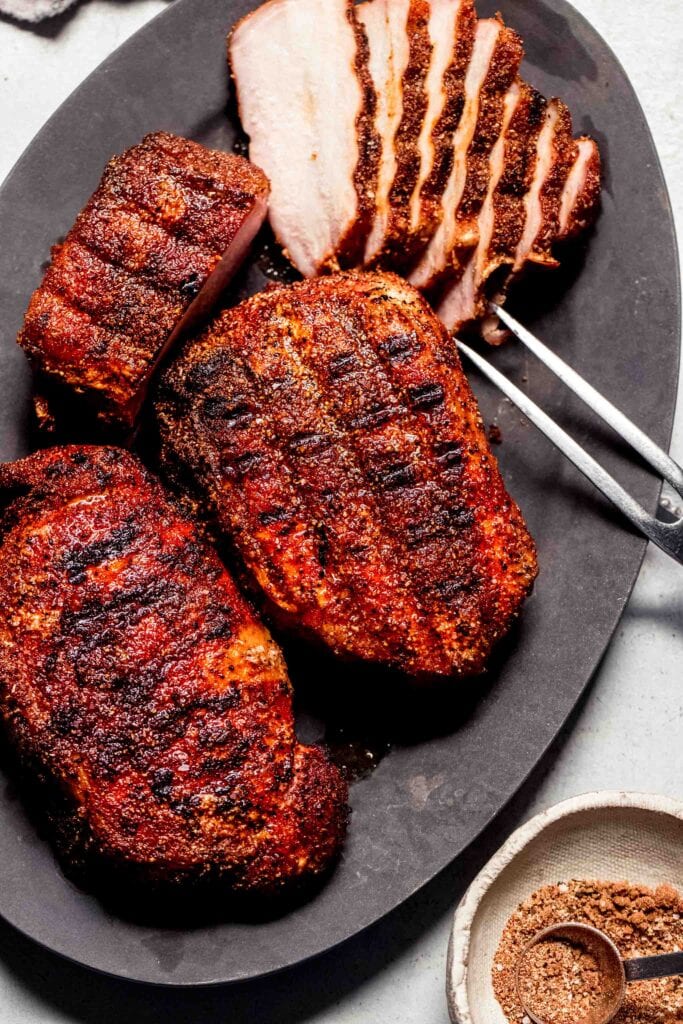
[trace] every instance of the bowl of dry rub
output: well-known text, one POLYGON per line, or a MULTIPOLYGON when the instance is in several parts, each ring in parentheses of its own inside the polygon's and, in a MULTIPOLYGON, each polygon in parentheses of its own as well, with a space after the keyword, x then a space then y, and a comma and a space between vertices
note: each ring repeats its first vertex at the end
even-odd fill
POLYGON ((516 831, 476 877, 456 909, 449 949, 446 987, 453 1024, 596 1024, 610 1020, 615 1024, 683 1024, 683 803, 664 797, 639 793, 599 792, 573 798, 542 812, 516 831), (584 940, 592 928, 613 950, 625 984, 620 993, 610 992, 611 977, 600 948, 584 940))

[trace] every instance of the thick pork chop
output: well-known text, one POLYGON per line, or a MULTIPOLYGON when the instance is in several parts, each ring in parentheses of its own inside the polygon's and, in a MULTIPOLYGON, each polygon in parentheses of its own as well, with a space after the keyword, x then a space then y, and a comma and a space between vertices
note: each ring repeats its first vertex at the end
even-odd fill
POLYGON ((390 665, 416 677, 472 674, 481 671, 495 641, 508 629, 537 573, 534 548, 520 513, 505 490, 453 343, 420 295, 394 275, 348 273, 265 291, 218 318, 164 374, 157 404, 165 464, 171 472, 193 480, 200 499, 232 541, 271 612, 286 625, 324 642, 336 653, 390 665))
POLYGON ((6 735, 25 767, 40 784, 52 834, 61 855, 86 880, 112 868, 126 879, 152 884, 213 883, 227 890, 269 893, 320 874, 333 861, 342 841, 346 824, 345 786, 320 749, 299 745, 294 734, 290 686, 281 653, 254 614, 213 551, 133 456, 116 448, 72 447, 49 449, 0 468, 0 715, 6 735))
POLYGON ((127 429, 133 426, 154 368, 178 335, 212 306, 241 261, 266 215, 268 184, 262 172, 241 157, 210 151, 199 144, 158 131, 108 163, 100 184, 62 244, 53 248, 51 264, 30 302, 19 338, 44 393, 83 397, 102 421, 127 429))

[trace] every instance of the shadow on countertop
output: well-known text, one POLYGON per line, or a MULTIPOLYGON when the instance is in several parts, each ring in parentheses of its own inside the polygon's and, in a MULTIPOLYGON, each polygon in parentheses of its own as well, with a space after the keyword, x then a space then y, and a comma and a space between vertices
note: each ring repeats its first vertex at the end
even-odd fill
MULTIPOLYGON (((78 13, 79 8, 88 0, 72 0, 69 6, 56 15, 47 16, 39 21, 32 22, 11 15, 8 11, 0 10, 0 22, 5 22, 25 31, 42 38, 56 40, 64 29, 78 13)), ((109 4, 123 5, 129 3, 129 0, 107 0, 109 4)))
POLYGON ((215 1024, 299 1024, 336 1003, 384 969, 409 946, 420 942, 422 936, 453 908, 471 880, 513 830, 524 820, 538 787, 582 713, 592 682, 565 726, 517 794, 469 848, 431 882, 389 915, 337 948, 296 967, 259 980, 199 989, 169 989, 104 976, 65 960, 34 943, 0 919, 0 956, 17 981, 56 1013, 80 1024, 215 1024))

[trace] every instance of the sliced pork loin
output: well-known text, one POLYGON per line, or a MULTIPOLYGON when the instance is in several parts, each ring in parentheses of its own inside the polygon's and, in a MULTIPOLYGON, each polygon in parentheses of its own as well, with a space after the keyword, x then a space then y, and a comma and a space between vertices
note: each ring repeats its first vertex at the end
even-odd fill
POLYGON ((271 0, 237 23, 229 37, 228 50, 242 124, 250 139, 250 156, 263 167, 271 183, 271 226, 293 263, 305 277, 338 267, 339 254, 346 263, 361 254, 373 217, 379 149, 374 126, 375 92, 370 79, 365 37, 355 19, 350 0, 271 0))
POLYGON ((521 81, 516 81, 507 94, 501 133, 491 153, 489 187, 478 221, 479 244, 460 276, 448 282, 435 298, 437 310, 444 323, 452 330, 480 317, 486 313, 486 284, 501 268, 513 266, 526 221, 526 197, 532 182, 537 161, 537 139, 545 120, 547 103, 539 93, 521 81))
POLYGON ((411 199, 410 218, 410 231, 417 244, 411 244, 410 249, 424 248, 442 219, 442 198, 453 164, 453 139, 465 104, 465 78, 471 59, 477 24, 473 0, 432 0, 428 28, 432 51, 425 86, 427 94, 427 108, 418 142, 420 165, 418 177, 411 199))
MULTIPOLYGON (((524 197, 524 224, 507 277, 499 283, 495 297, 500 303, 504 300, 514 280, 531 264, 552 268, 559 266, 556 248, 558 242, 576 235, 594 219, 599 200, 601 172, 599 152, 592 139, 573 139, 571 115, 562 100, 554 99, 547 104, 543 124, 537 137, 534 171, 531 183, 524 197)), ((507 338, 507 332, 498 328, 495 319, 487 318, 482 324, 482 332, 488 343, 497 344, 507 338)), ((456 331, 463 324, 446 314, 446 325, 456 331)))
POLYGON ((403 116, 403 78, 409 63, 410 47, 408 28, 410 0, 367 0, 356 7, 356 16, 365 34, 368 50, 368 66, 376 96, 375 126, 380 146, 380 153, 372 228, 365 242, 363 263, 371 263, 382 250, 389 226, 391 213, 390 196, 397 170, 396 136, 403 116))
POLYGON ((524 50, 519 36, 498 17, 478 21, 473 0, 366 0, 344 15, 340 0, 271 0, 235 30, 230 49, 246 126, 252 137, 252 155, 273 178, 272 224, 295 265, 306 276, 342 266, 397 270, 430 298, 451 330, 485 315, 488 291, 504 296, 508 284, 530 263, 557 266, 556 242, 581 232, 595 216, 600 191, 600 158, 592 139, 573 139, 570 113, 560 100, 547 101, 518 77, 524 50), (294 81, 305 80, 301 95, 285 98, 275 70, 272 10, 280 12, 292 4, 296 7, 282 51, 286 50, 294 81), (333 55, 309 45, 311 32, 326 40, 335 17, 340 40, 333 55), (343 101, 317 102, 320 75, 323 98, 331 80, 343 101), (326 168, 326 159, 334 152, 334 175, 326 168), (245 25, 251 26, 246 49, 241 32, 245 25), (284 169, 281 181, 273 168, 281 163, 284 169), (297 18, 311 22, 297 31, 297 18), (324 106, 323 123, 315 121, 324 106))
MULTIPOLYGON (((420 136, 427 110, 426 81, 431 62, 432 44, 429 33, 430 5, 428 0, 409 0, 404 27, 408 42, 408 59, 403 71, 401 83, 401 116, 392 138, 386 137, 382 144, 392 150, 395 167, 388 195, 388 208, 383 236, 376 236, 371 247, 366 247, 365 260, 367 265, 401 267, 405 266, 410 256, 409 247, 412 197, 420 173, 420 136)), ((389 8, 394 3, 389 0, 389 8)))
POLYGON ((420 259, 409 275, 410 282, 423 289, 429 289, 454 267, 461 267, 477 243, 477 217, 488 183, 488 162, 490 151, 500 131, 505 95, 516 78, 522 57, 522 48, 520 38, 497 19, 486 19, 478 23, 472 55, 465 80, 465 100, 462 114, 453 138, 453 164, 442 198, 442 219, 420 259))
MULTIPOLYGON (((37 375, 37 385, 48 396, 57 392, 84 397, 102 422, 126 429, 133 426, 151 375, 165 351, 185 328, 208 311, 240 262, 266 215, 268 183, 262 171, 241 157, 210 151, 194 142, 161 132, 148 135, 141 143, 109 162, 99 186, 62 244, 53 249, 51 263, 38 290, 32 296, 19 339, 37 375)), ((45 397, 37 400, 38 412, 49 414, 45 397)))

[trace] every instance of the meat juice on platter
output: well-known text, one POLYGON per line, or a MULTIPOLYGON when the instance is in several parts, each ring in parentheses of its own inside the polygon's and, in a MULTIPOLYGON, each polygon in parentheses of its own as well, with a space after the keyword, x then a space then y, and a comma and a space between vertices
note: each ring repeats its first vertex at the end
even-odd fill
MULTIPOLYGON (((513 623, 536 577, 536 551, 520 512, 505 488, 449 331, 484 317, 488 292, 502 293, 528 263, 556 266, 562 243, 592 222, 599 197, 600 159, 592 139, 574 139, 570 113, 560 99, 546 100, 519 77, 523 41, 498 18, 479 20, 472 0, 324 0, 271 0, 232 28, 228 49, 252 162, 158 131, 111 162, 31 299, 20 339, 35 372, 37 413, 48 425, 76 398, 103 430, 133 430, 150 389, 162 443, 161 469, 197 519, 191 523, 134 457, 117 448, 55 448, 0 470, 6 593, 1 617, 0 708, 6 732, 22 763, 39 779, 55 845, 65 862, 105 865, 153 884, 211 882, 227 892, 275 892, 323 876, 339 852, 346 823, 345 785, 324 750, 295 741, 288 679, 281 652, 199 531, 208 528, 228 545, 249 595, 279 628, 322 645, 335 657, 454 687, 484 669, 492 649, 513 623), (198 333, 267 214, 276 239, 305 282, 279 284, 217 317, 198 333), (285 80, 277 70, 283 48, 290 58, 285 80), (156 635, 154 651, 142 642, 148 628, 156 635)), ((369 745, 331 729, 330 752, 352 779, 383 757, 386 742, 369 745)), ((279 262, 267 241, 260 257, 271 268, 279 262)))

